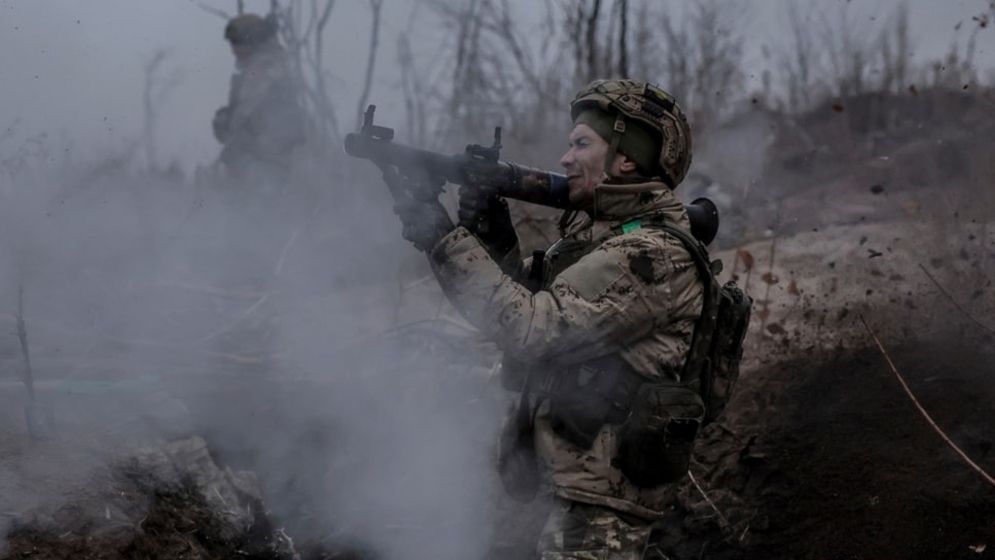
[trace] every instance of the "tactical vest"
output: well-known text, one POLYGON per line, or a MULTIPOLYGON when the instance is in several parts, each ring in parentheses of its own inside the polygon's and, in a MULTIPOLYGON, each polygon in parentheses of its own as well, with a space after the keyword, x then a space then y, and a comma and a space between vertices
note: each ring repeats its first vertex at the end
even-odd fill
POLYGON ((530 376, 522 393, 516 432, 520 443, 530 431, 535 412, 541 404, 546 403, 551 426, 556 434, 582 449, 588 449, 604 424, 620 425, 620 449, 613 463, 637 486, 652 487, 679 479, 686 472, 696 434, 700 426, 715 419, 726 406, 736 379, 752 300, 731 282, 720 288, 715 279, 721 265, 720 261, 710 262, 705 247, 687 232, 672 224, 651 217, 625 223, 596 239, 563 238, 543 253, 536 252, 528 276, 533 290, 544 288, 549 281, 607 239, 641 227, 660 229, 680 240, 693 259, 705 288, 702 313, 696 324, 689 352, 679 377, 681 384, 654 382, 633 371, 616 353, 566 369, 541 368, 530 376))

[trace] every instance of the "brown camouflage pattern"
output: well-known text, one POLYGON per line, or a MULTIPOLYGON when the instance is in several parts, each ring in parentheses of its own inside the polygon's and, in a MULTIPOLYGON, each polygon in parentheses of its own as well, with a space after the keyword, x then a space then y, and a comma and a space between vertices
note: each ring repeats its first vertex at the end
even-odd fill
MULTIPOLYGON (((471 233, 461 226, 437 243, 431 255, 432 266, 445 292, 466 318, 505 352, 507 368, 514 362, 528 364, 535 371, 547 375, 603 356, 617 354, 637 373, 649 379, 681 386, 680 369, 689 348, 692 332, 702 305, 702 290, 692 258, 679 240, 658 229, 645 227, 623 234, 620 226, 637 218, 644 222, 666 219, 687 230, 691 226, 680 200, 663 183, 601 185, 595 190, 595 206, 547 252, 542 289, 533 294, 514 273, 506 274, 471 233)), ((589 450, 580 449, 553 433, 541 407, 536 418, 535 442, 537 451, 549 474, 556 494, 565 499, 604 506, 647 519, 662 517, 675 492, 674 484, 638 489, 610 464, 618 449, 617 427, 605 425, 589 450)))

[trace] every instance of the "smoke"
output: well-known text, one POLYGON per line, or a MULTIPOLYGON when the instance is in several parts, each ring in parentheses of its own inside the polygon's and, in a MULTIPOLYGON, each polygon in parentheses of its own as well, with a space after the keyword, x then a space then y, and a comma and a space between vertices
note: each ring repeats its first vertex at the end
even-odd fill
POLYGON ((348 168, 353 180, 323 174, 299 177, 274 190, 252 182, 236 184, 205 175, 196 180, 143 171, 127 158, 108 157, 91 163, 34 163, 21 172, 3 174, 0 185, 0 306, 9 328, 21 289, 39 404, 55 412, 54 439, 29 442, 22 414, 28 402, 18 379, 24 367, 16 336, 0 341, 6 372, 0 390, 4 413, 0 475, 0 512, 18 514, 36 508, 59 507, 67 491, 84 485, 112 459, 156 440, 197 432, 206 436, 222 461, 257 472, 273 515, 305 541, 334 547, 350 542, 383 558, 481 557, 486 549, 495 492, 492 455, 500 407, 487 376, 495 358, 444 306, 423 257, 400 240, 398 223, 376 174, 360 166, 348 168))
MULTIPOLYGON (((69 490, 82 487, 113 458, 161 438, 196 433, 206 436, 222 462, 256 471, 275 519, 291 526, 302 542, 354 546, 384 558, 471 558, 483 556, 492 540, 498 489, 493 476, 493 447, 504 396, 490 380, 497 354, 465 328, 437 288, 423 257, 401 240, 390 200, 372 168, 334 154, 307 163, 290 181, 224 181, 206 167, 189 176, 139 167, 133 146, 107 148, 133 136, 140 96, 140 56, 131 56, 127 73, 117 57, 144 50, 148 33, 171 33, 158 39, 179 42, 169 21, 196 22, 170 60, 189 73, 161 116, 162 154, 177 154, 184 164, 212 159, 216 146, 209 136, 211 111, 224 100, 231 60, 220 37, 221 20, 159 6, 162 22, 127 25, 123 7, 99 29, 119 28, 128 35, 77 31, 98 18, 48 8, 26 21, 24 5, 11 10, 21 29, 57 37, 65 59, 51 54, 27 61, 3 59, 12 92, 0 120, 5 127, 16 113, 26 112, 24 130, 67 127, 67 136, 12 137, 0 130, 0 319, 4 333, 15 333, 14 314, 21 289, 39 403, 54 412, 54 438, 30 442, 24 420, 23 360, 16 335, 0 336, 0 532, 14 516, 32 508, 60 506, 69 490), (92 53, 73 45, 91 45, 104 35, 114 37, 92 53)), ((774 118, 758 111, 712 134, 696 157, 731 190, 761 178, 774 118)), ((372 101, 380 103, 385 125, 397 111, 397 66, 382 62, 372 101)), ((516 140, 522 153, 557 154, 562 138, 543 121, 544 129, 516 140)), ((329 66, 351 75, 344 61, 357 60, 352 30, 329 33, 336 53, 329 66)), ((948 30, 929 28, 915 54, 921 59, 947 48, 948 30)), ((337 104, 351 109, 359 80, 332 79, 337 104)), ((913 28, 927 19, 932 26, 957 24, 918 16, 926 5, 913 2, 913 28)), ((411 36, 417 54, 438 54, 425 37, 411 36)), ((0 57, 24 56, 13 32, 0 57)), ((763 73, 750 58, 749 86, 759 90, 763 73)), ((357 21, 354 12, 334 12, 340 31, 357 21)), ((566 91, 571 77, 550 76, 555 92, 566 91)), ((433 82, 443 73, 424 71, 430 92, 445 90, 433 82)), ((384 15, 397 26, 408 10, 392 9, 384 15)), ((554 114, 542 97, 533 115, 554 114)), ((761 26, 773 25, 774 17, 755 17, 761 26)), ((524 117, 508 128, 528 130, 524 117)), ((505 112, 507 97, 490 106, 505 112)), ((472 135, 482 140, 493 122, 472 135)), ((563 72, 557 59, 548 68, 563 72)))

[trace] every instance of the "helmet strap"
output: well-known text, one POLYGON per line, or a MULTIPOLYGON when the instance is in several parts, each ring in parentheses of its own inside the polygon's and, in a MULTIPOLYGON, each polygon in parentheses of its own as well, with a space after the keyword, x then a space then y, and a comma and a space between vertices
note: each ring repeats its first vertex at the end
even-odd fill
POLYGON ((615 120, 607 154, 604 167, 604 173, 611 177, 611 168, 614 161, 623 135, 626 129, 626 124, 624 119, 621 114, 617 114, 615 120))

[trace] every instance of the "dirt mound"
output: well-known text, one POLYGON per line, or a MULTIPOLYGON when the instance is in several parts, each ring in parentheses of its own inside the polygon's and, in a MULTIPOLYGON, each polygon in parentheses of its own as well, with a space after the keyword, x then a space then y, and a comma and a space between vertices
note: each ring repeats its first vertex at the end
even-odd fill
MULTIPOLYGON (((691 470, 703 480, 715 508, 708 505, 697 490, 688 486, 684 493, 689 550, 706 558, 911 559, 995 558, 995 489, 958 457, 918 413, 876 347, 819 354, 761 370, 745 385, 724 425, 711 428, 691 470)), ((995 432, 989 421, 995 411, 995 389, 988 366, 995 354, 992 343, 959 332, 923 341, 909 341, 888 351, 925 409, 957 445, 989 472, 995 471, 995 454, 990 453, 995 432)))
MULTIPOLYGON (((764 531, 755 530, 749 558, 796 557, 821 558, 995 558, 995 489, 964 464, 917 412, 875 348, 829 359, 813 368, 811 363, 790 364, 777 374, 793 387, 787 393, 794 402, 773 420, 764 444, 771 452, 762 468, 780 473, 781 481, 767 486, 760 497, 770 521, 764 531), (987 547, 993 548, 981 555, 977 551, 987 547)), ((987 355, 953 337, 894 349, 896 365, 906 376, 923 405, 956 443, 990 471, 995 469, 995 456, 989 455, 994 434, 989 420, 995 410, 995 388, 988 378, 991 349, 987 355)))
POLYGON ((260 560, 291 560, 299 558, 286 534, 269 522, 253 475, 216 467, 202 438, 194 437, 146 449, 112 467, 106 477, 97 477, 55 510, 39 509, 22 515, 14 521, 5 558, 33 558, 88 560, 111 560, 137 558, 246 558, 260 560))

